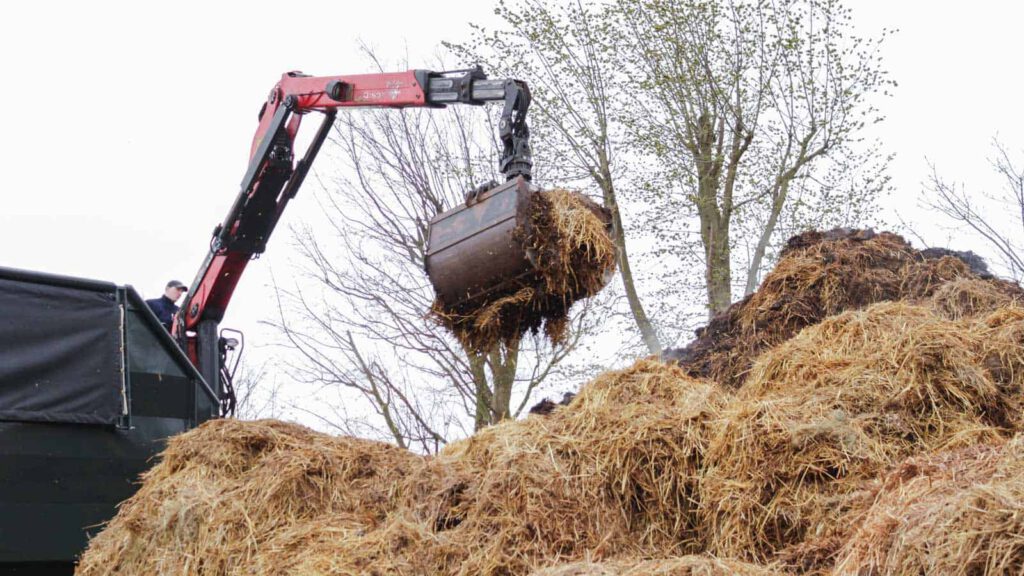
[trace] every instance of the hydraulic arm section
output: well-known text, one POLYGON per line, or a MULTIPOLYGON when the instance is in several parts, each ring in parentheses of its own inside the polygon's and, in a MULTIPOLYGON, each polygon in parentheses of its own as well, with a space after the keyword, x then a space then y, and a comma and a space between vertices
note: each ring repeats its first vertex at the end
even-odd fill
MULTIPOLYGON (((415 70, 405 72, 346 76, 313 77, 296 72, 285 73, 271 91, 259 114, 259 125, 252 144, 249 164, 237 196, 224 221, 214 229, 209 251, 189 291, 174 328, 175 335, 208 383, 225 397, 230 395, 231 383, 222 381, 220 362, 226 342, 218 335, 218 327, 237 284, 248 262, 264 251, 268 240, 289 201, 294 198, 328 134, 339 108, 360 107, 406 108, 411 107, 444 107, 449 104, 480 105, 492 101, 505 102, 498 128, 503 151, 500 161, 501 172, 510 180, 520 176, 530 180, 532 164, 526 115, 530 102, 529 90, 525 82, 509 79, 489 79, 479 68, 450 72, 415 70), (294 144, 302 117, 311 112, 323 113, 322 121, 303 157, 296 162, 294 144)), ((224 399, 225 408, 231 403, 229 398, 224 399)))

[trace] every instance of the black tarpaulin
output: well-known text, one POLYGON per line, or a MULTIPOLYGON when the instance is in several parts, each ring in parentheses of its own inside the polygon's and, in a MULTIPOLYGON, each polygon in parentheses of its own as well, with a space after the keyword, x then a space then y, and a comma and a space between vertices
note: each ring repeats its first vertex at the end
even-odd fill
POLYGON ((121 313, 114 291, 101 291, 0 278, 0 420, 114 424, 123 411, 121 356, 121 313))

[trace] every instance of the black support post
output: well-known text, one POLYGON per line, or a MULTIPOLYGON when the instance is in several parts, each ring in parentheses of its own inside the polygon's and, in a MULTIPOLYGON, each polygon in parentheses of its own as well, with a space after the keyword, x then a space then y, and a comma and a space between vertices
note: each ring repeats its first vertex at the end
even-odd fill
POLYGON ((220 377, 220 358, 218 342, 218 321, 210 319, 204 319, 196 327, 198 351, 199 369, 200 373, 216 394, 219 400, 222 396, 223 389, 220 377))

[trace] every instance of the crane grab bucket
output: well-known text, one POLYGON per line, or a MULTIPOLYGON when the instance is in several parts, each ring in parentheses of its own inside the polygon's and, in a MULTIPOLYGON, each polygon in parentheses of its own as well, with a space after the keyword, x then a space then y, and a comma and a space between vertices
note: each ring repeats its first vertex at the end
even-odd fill
POLYGON ((610 233, 611 217, 608 211, 580 193, 563 190, 539 191, 521 176, 473 196, 466 203, 437 216, 430 221, 425 266, 436 295, 432 314, 469 349, 485 351, 498 342, 513 343, 524 333, 543 327, 551 340, 558 341, 564 334, 569 308, 576 301, 596 294, 606 283, 615 268, 615 250, 610 233))
POLYGON ((535 271, 525 248, 515 239, 515 232, 526 209, 530 193, 529 184, 522 178, 517 178, 481 194, 474 202, 461 205, 437 216, 430 222, 426 260, 426 270, 439 299, 452 309, 468 310, 477 307, 491 295, 505 292, 510 284, 535 271))

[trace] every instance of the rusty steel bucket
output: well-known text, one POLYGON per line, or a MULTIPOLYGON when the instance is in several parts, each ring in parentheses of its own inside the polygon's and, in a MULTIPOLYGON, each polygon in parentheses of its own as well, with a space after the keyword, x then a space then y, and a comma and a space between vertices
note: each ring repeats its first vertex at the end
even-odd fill
POLYGON ((440 214, 430 221, 425 267, 436 293, 447 308, 472 309, 487 301, 489 297, 499 297, 509 288, 535 272, 527 253, 514 238, 513 232, 520 223, 518 219, 527 217, 527 204, 532 191, 528 182, 520 177, 481 193, 476 200, 440 214))

